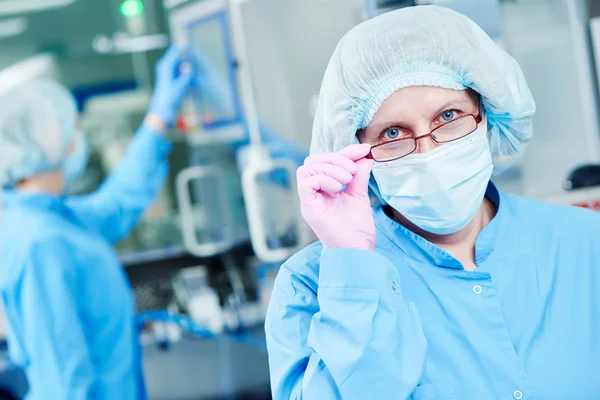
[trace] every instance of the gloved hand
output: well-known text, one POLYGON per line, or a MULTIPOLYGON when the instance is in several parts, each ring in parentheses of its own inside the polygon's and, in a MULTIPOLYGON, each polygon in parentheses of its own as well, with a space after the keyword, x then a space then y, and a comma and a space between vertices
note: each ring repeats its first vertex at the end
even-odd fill
POLYGON ((369 144, 360 144, 347 147, 336 153, 328 153, 308 157, 303 166, 299 168, 297 173, 298 187, 302 214, 325 248, 353 248, 373 251, 375 247, 376 232, 373 215, 368 194, 368 182, 374 161, 364 157, 371 151, 369 144))
POLYGON ((156 84, 148 114, 156 115, 162 119, 166 126, 173 126, 179 108, 184 97, 193 83, 194 76, 192 63, 187 64, 188 69, 183 71, 181 67, 185 64, 181 53, 173 44, 158 62, 156 66, 156 84))

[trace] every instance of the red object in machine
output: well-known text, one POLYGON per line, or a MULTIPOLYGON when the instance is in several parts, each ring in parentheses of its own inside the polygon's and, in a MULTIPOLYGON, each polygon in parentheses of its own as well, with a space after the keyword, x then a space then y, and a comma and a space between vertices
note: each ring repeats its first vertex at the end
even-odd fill
POLYGON ((590 209, 596 211, 600 211, 600 199, 596 199, 598 200, 588 201, 584 201, 573 203, 570 205, 577 207, 585 208, 590 209))
POLYGON ((187 133, 189 129, 189 124, 188 124, 186 119, 183 115, 179 115, 176 119, 175 128, 181 133, 187 133))

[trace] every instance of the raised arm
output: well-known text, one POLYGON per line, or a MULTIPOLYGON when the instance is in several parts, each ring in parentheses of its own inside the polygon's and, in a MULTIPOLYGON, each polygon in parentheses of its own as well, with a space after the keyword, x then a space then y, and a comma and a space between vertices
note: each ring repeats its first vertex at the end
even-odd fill
POLYGON ((113 242, 124 238, 135 227, 144 211, 152 204, 165 182, 169 168, 167 158, 171 150, 171 143, 164 137, 165 129, 173 125, 177 110, 191 83, 193 75, 190 70, 186 75, 178 73, 183 61, 180 52, 173 46, 157 64, 157 82, 151 105, 146 118, 128 147, 124 156, 98 190, 92 194, 72 197, 67 200, 67 205, 81 222, 89 229, 94 230, 113 242))

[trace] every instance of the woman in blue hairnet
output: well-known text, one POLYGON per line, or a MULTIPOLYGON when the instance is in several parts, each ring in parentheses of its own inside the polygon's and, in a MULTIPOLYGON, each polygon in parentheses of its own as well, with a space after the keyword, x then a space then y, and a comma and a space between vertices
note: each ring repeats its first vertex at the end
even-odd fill
POLYGON ((490 40, 478 26, 464 16, 444 8, 425 6, 392 11, 355 27, 339 43, 326 70, 313 131, 312 154, 297 173, 303 214, 321 241, 296 254, 282 266, 271 298, 266 327, 274 399, 591 399, 600 397, 600 216, 588 210, 549 205, 498 192, 490 177, 503 171, 521 155, 531 138, 535 104, 518 64, 490 40), (382 204, 371 209, 368 188, 376 194, 382 204))
POLYGON ((173 124, 179 106, 191 83, 193 74, 178 74, 182 59, 177 49, 171 48, 157 65, 157 83, 149 111, 120 163, 96 192, 88 195, 69 197, 62 196, 66 186, 85 170, 88 154, 84 135, 76 128, 77 110, 73 99, 66 89, 51 81, 35 81, 14 89, 0 99, 0 180, 3 211, 0 223, 0 290, 8 322, 9 356, 15 364, 24 368, 29 384, 28 399, 145 399, 140 352, 134 320, 135 306, 132 292, 112 244, 128 235, 164 184, 168 169, 167 158, 172 146, 164 135, 166 128, 173 124))

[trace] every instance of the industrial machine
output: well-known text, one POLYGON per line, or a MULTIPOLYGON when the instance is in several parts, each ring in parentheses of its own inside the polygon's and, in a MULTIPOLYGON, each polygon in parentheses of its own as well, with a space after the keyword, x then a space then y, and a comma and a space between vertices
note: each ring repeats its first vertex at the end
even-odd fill
MULTIPOLYGON (((263 144, 255 98, 246 52, 246 47, 240 2, 215 0, 192 4, 174 12, 171 17, 171 24, 174 40, 191 54, 198 54, 209 59, 199 66, 199 74, 208 72, 201 69, 213 68, 217 69, 211 75, 212 85, 219 85, 219 99, 207 98, 207 91, 192 91, 186 117, 196 123, 188 124, 196 130, 188 133, 190 146, 204 145, 212 142, 239 142, 247 139, 247 144, 238 152, 238 163, 240 167, 242 187, 251 243, 257 258, 269 262, 281 262, 298 250, 307 242, 301 238, 304 232, 295 190, 295 164, 292 160, 272 158, 268 149, 263 144), (269 181, 269 175, 280 173, 287 183, 277 191, 269 181), (294 239, 286 242, 284 237, 291 234, 294 239)), ((185 243, 192 254, 205 255, 226 250, 232 245, 232 222, 229 216, 227 205, 229 201, 220 169, 212 165, 196 165, 180 173, 177 184, 185 243), (212 215, 219 215, 220 219, 215 225, 223 228, 215 241, 197 242, 195 232, 202 221, 193 218, 191 202, 190 181, 197 196, 205 205, 210 204, 205 200, 212 196, 217 198, 210 208, 212 215)))

